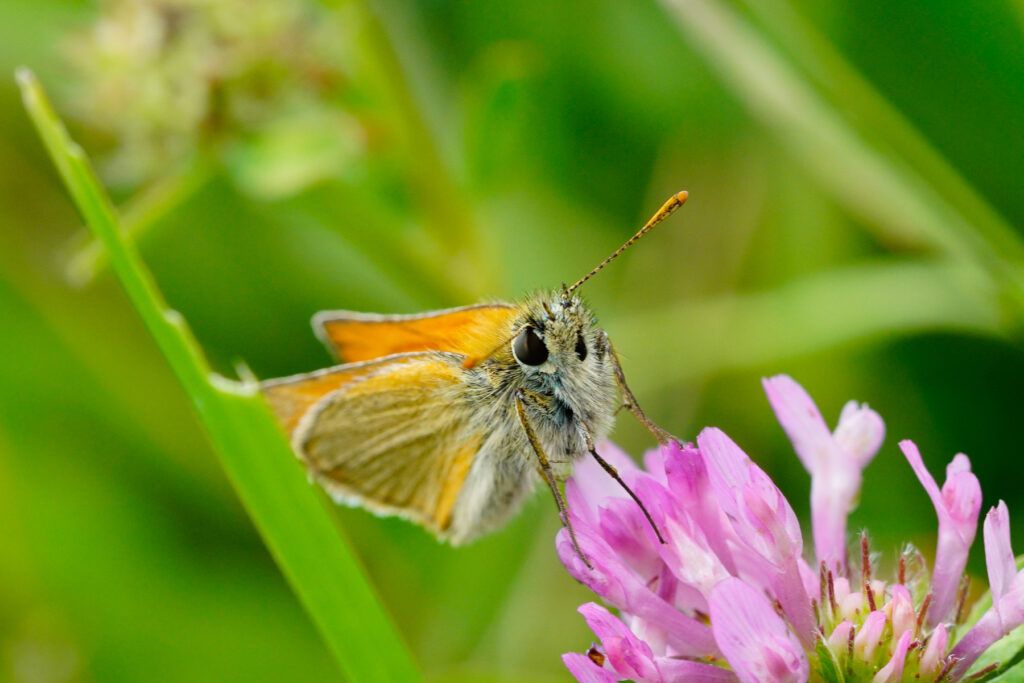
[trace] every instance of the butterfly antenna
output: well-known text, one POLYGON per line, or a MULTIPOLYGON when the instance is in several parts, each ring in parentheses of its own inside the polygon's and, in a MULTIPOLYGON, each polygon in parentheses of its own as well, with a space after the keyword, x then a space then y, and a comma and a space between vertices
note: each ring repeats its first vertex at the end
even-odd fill
POLYGON ((657 225, 668 217, 678 208, 684 204, 688 197, 688 192, 680 191, 668 199, 661 207, 646 223, 639 231, 589 272, 566 289, 564 294, 570 294, 595 275, 657 225))

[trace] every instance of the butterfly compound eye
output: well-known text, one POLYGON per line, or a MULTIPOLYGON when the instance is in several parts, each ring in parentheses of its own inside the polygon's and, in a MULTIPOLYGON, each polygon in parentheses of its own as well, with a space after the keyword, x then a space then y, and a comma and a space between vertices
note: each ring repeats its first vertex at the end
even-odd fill
POLYGON ((515 339, 512 346, 514 356, 520 363, 530 366, 538 366, 542 364, 548 359, 549 353, 547 348, 542 339, 532 327, 526 327, 515 339))

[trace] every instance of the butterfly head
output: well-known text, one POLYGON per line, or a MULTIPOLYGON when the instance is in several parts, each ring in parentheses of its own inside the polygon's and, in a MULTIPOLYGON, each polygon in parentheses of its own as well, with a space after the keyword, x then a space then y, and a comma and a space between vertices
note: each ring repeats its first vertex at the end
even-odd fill
POLYGON ((603 347, 600 343, 601 336, 591 310, 576 296, 568 293, 564 290, 537 295, 525 301, 517 333, 511 340, 511 351, 516 362, 529 374, 540 372, 546 374, 565 373, 585 366, 589 358, 595 354, 603 355, 603 347))

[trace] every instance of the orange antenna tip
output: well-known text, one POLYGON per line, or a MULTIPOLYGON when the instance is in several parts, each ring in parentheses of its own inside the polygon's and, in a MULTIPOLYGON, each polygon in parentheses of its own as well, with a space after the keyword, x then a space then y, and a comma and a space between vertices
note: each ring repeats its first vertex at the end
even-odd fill
POLYGON ((676 193, 669 198, 661 207, 649 220, 637 235, 633 241, 641 236, 658 223, 665 219, 678 208, 684 204, 688 197, 688 192, 684 190, 676 193))
POLYGON ((645 224, 637 233, 588 273, 564 290, 566 295, 569 294, 595 275, 609 263, 631 246, 659 223, 663 221, 677 209, 684 204, 688 197, 688 192, 684 190, 673 194, 645 224))

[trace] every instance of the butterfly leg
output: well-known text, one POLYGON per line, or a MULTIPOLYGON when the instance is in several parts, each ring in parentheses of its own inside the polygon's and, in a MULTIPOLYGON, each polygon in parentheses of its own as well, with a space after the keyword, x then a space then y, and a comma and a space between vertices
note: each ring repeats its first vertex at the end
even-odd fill
POLYGON ((676 439, 671 434, 663 429, 651 420, 640 407, 635 396, 628 385, 617 354, 614 348, 606 337, 609 350, 609 357, 611 361, 617 383, 623 396, 624 405, 634 416, 655 438, 659 443, 663 444, 676 439))
POLYGON ((568 531, 572 545, 576 553, 586 566, 590 569, 594 568, 587 556, 583 553, 570 520, 565 499, 552 470, 550 463, 535 432, 530 424, 525 407, 526 393, 521 389, 516 396, 516 410, 521 425, 537 458, 540 472, 551 491, 558 509, 561 522, 568 531))
POLYGON ((583 436, 587 450, 590 454, 605 471, 608 475, 612 477, 633 500, 641 510, 658 539, 661 544, 665 544, 666 542, 660 530, 654 521, 650 513, 636 493, 631 489, 623 479, 616 468, 599 455, 589 430, 584 423, 580 431, 583 436))

